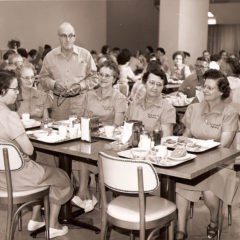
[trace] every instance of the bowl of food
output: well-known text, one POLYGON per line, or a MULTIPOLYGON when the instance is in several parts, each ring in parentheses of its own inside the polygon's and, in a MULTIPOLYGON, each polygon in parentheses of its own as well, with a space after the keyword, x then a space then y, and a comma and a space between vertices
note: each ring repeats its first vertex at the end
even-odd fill
POLYGON ((131 151, 132 156, 135 160, 136 159, 140 160, 145 159, 149 152, 149 151, 143 148, 132 148, 131 151))

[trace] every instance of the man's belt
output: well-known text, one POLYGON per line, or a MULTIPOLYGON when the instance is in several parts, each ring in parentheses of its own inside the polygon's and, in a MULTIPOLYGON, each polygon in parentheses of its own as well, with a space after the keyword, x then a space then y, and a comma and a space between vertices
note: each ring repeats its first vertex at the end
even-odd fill
POLYGON ((60 98, 60 97, 63 98, 70 98, 75 97, 79 95, 81 94, 79 93, 73 95, 67 94, 65 94, 61 95, 63 94, 52 93, 54 94, 54 95, 60 98))

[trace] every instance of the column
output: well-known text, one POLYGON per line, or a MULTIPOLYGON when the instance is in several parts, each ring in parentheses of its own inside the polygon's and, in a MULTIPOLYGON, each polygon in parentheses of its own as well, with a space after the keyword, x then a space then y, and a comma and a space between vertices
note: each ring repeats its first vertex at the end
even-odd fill
POLYGON ((198 56, 202 56, 202 51, 207 48, 208 26, 208 20, 209 0, 161 0, 160 3, 159 26, 159 39, 158 43, 159 47, 163 47, 166 51, 170 60, 174 52, 178 50, 186 51, 191 54, 191 60, 193 64, 198 56))

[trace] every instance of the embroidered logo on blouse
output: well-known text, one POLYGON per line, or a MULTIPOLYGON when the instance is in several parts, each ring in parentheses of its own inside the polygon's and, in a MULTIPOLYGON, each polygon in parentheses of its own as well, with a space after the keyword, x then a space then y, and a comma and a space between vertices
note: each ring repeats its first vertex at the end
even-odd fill
POLYGON ((157 119, 159 118, 159 115, 155 114, 148 113, 148 118, 157 119))
POLYGON ((206 125, 208 125, 212 128, 216 129, 220 129, 221 125, 222 124, 212 123, 207 120, 205 120, 206 125))
POLYGON ((113 107, 111 106, 103 106, 103 109, 106 111, 112 111, 113 107))

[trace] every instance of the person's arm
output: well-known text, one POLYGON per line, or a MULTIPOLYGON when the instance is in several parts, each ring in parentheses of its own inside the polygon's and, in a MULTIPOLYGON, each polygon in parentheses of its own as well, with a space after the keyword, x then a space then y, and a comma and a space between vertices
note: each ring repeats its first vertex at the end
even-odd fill
POLYGON ((56 80, 54 80, 49 68, 49 64, 46 57, 45 58, 43 62, 42 68, 39 74, 39 81, 41 85, 44 90, 54 90, 54 86, 56 82, 56 80))
POLYGON ((24 133, 22 134, 15 139, 17 143, 18 143, 20 147, 23 152, 24 153, 29 156, 31 156, 33 153, 34 148, 33 147, 29 139, 26 134, 27 133, 24 133))
POLYGON ((79 83, 79 91, 87 90, 92 89, 94 89, 97 85, 98 87, 99 81, 97 73, 97 68, 93 59, 90 53, 89 54, 87 58, 87 65, 88 63, 86 75, 85 79, 81 80, 79 83))
POLYGON ((185 65, 184 70, 184 79, 191 75, 191 72, 189 66, 185 65))
POLYGON ((220 140, 222 148, 223 147, 227 147, 228 149, 231 145, 236 134, 236 132, 222 132, 221 136, 221 140, 220 140))
POLYGON ((10 112, 7 118, 6 127, 9 139, 10 139, 13 141, 15 140, 19 145, 21 149, 23 152, 24 153, 30 156, 33 154, 33 147, 26 133, 22 123, 17 113, 15 112, 10 112))
POLYGON ((185 128, 183 135, 183 136, 191 138, 192 136, 191 130, 187 128, 185 128))
POLYGON ((163 124, 161 125, 162 133, 162 137, 172 136, 173 134, 173 124, 163 124))
POLYGON ((220 141, 221 142, 221 146, 226 147, 230 147, 232 143, 238 129, 239 116, 238 112, 232 111, 231 110, 226 113, 224 108, 223 117, 222 131, 220 141))
POLYGON ((124 120, 125 113, 123 112, 117 112, 116 114, 115 112, 114 124, 118 126, 121 126, 123 124, 124 120))
POLYGON ((126 111, 127 113, 128 105, 127 100, 125 96, 119 96, 116 100, 115 105, 115 107, 114 112, 115 110, 114 124, 118 126, 122 125, 124 121, 125 115, 126 111))
POLYGON ((46 107, 43 111, 43 119, 49 119, 48 107, 47 109, 46 107))

